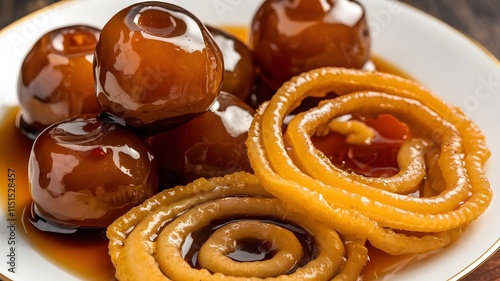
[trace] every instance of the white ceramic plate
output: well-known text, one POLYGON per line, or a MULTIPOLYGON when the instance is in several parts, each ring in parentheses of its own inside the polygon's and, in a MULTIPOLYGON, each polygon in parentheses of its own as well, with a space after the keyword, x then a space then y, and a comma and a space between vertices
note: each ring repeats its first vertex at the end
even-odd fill
MULTIPOLYGON (((373 53, 383 58, 412 76, 449 102, 461 107, 485 132, 492 156, 487 165, 487 173, 495 193, 500 195, 500 174, 494 171, 500 170, 500 127, 497 123, 500 117, 500 63, 484 49, 452 28, 421 12, 395 1, 373 0, 364 0, 373 37, 373 53)), ((16 82, 22 60, 35 41, 45 32, 61 26, 80 23, 101 27, 117 11, 137 0, 77 0, 62 2, 35 13, 0 31, 0 55, 2 59, 0 67, 0 119, 5 111, 5 107, 16 104, 16 82)), ((443 251, 411 264, 385 278, 384 280, 458 280, 487 259, 500 245, 500 225, 497 217, 500 212, 500 196, 495 196, 488 211, 469 228, 460 240, 443 251)), ((18 272, 14 274, 7 271, 6 258, 7 249, 6 210, 2 209, 0 223, 0 273, 13 280, 74 280, 75 278, 46 260, 31 248, 18 236, 17 246, 18 272)), ((171 0, 191 11, 205 22, 214 25, 248 25, 253 14, 260 4, 261 0, 213 0, 209 1, 187 0, 171 0)))

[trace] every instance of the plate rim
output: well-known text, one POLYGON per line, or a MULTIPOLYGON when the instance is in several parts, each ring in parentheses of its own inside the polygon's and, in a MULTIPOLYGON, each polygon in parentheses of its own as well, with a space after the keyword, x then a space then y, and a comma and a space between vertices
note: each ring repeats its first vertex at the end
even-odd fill
MULTIPOLYGON (((448 23, 440 19, 435 16, 417 8, 407 3, 394 0, 379 0, 386 2, 397 2, 398 5, 404 6, 405 9, 409 10, 413 13, 417 13, 431 20, 435 23, 445 26, 448 31, 453 32, 457 34, 480 50, 483 54, 487 56, 490 61, 500 67, 500 58, 498 58, 482 44, 464 32, 455 28, 448 23)), ((80 0, 76 1, 66 0, 61 0, 61 1, 50 4, 18 19, 12 22, 0 29, 0 38, 6 33, 27 21, 50 10, 63 7, 67 5, 78 5, 84 2, 96 0, 80 0)), ((500 236, 493 245, 491 245, 482 255, 478 257, 466 267, 447 280, 451 281, 457 281, 467 276, 486 262, 496 253, 500 250, 500 236)), ((11 279, 0 272, 0 280, 13 281, 13 279, 11 279)))

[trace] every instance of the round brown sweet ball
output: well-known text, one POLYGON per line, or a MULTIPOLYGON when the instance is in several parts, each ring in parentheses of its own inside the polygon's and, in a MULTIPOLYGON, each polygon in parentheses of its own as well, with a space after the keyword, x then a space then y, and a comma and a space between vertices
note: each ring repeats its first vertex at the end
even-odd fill
POLYGON ((364 7, 354 0, 267 0, 262 5, 253 19, 250 35, 250 47, 260 71, 261 78, 271 89, 276 90, 286 81, 302 72, 325 66, 360 68, 370 59, 370 38, 364 7))
POLYGON ((92 27, 81 25, 63 27, 49 32, 38 40, 23 61, 18 82, 18 99, 22 110, 19 119, 19 128, 24 134, 33 139, 44 129, 52 124, 81 114, 98 113, 100 109, 95 96, 93 73, 93 56, 95 47, 97 43, 100 31, 92 27))
POLYGON ((228 174, 239 171, 253 172, 247 156, 245 142, 248 135, 248 130, 254 114, 254 110, 234 95, 222 91, 209 110, 177 128, 147 138, 153 153, 159 164, 161 173, 161 182, 163 186, 168 187, 188 183, 195 179, 202 177, 206 178, 228 174))
POLYGON ((34 143, 29 160, 29 179, 32 198, 38 214, 50 223, 63 228, 105 228, 113 221, 133 207, 139 204, 157 192, 159 175, 157 164, 149 150, 149 146, 131 130, 110 119, 93 116, 82 116, 51 125, 38 136, 34 143))
POLYGON ((224 72, 223 57, 216 43, 204 25, 193 14, 178 6, 162 2, 142 2, 125 8, 112 17, 103 28, 96 48, 94 66, 97 97, 103 111, 123 119, 130 125, 139 129, 141 133, 148 134, 167 129, 185 121, 207 110, 216 98, 221 86, 224 72))
POLYGON ((242 42, 235 37, 215 27, 207 26, 208 29, 222 52, 224 61, 224 78, 221 91, 230 93, 245 101, 249 95, 251 90, 255 75, 255 70, 251 52, 244 42, 242 42))

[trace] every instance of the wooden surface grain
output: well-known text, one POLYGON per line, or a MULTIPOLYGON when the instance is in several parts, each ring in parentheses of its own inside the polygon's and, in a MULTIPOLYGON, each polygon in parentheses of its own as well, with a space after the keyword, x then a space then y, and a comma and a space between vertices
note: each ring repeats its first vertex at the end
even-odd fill
POLYGON ((403 2, 421 10, 437 18, 463 33, 483 46, 491 52, 496 58, 500 58, 500 0, 400 0, 403 2))
MULTIPOLYGON (((418 9, 419 9, 437 18, 463 33, 486 48, 495 58, 500 58, 500 0, 399 0, 418 9)), ((52 0, 18 1, 10 0, 0 0, 0 29, 20 17, 39 8, 56 1, 52 0)), ((500 252, 497 252, 481 266, 466 277, 461 281, 493 281, 500 280, 500 252)))

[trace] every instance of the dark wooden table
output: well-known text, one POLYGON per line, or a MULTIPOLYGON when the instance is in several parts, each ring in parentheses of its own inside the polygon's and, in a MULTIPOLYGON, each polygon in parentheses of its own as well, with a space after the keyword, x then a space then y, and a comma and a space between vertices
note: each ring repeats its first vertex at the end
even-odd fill
POLYGON ((462 32, 485 47, 495 56, 500 59, 500 0, 409 0, 399 0, 424 11, 432 15, 448 24, 454 28, 462 32))
MULTIPOLYGON (((400 0, 400 1, 411 5, 428 13, 445 22, 456 29, 462 32, 489 50, 496 58, 500 58, 500 0, 400 0)), ((24 15, 42 7, 57 1, 55 0, 32 0, 28 1, 0 0, 0 29, 11 22, 24 15)), ((500 252, 498 252, 487 261, 480 267, 467 276, 463 281, 493 281, 500 280, 500 252)))

